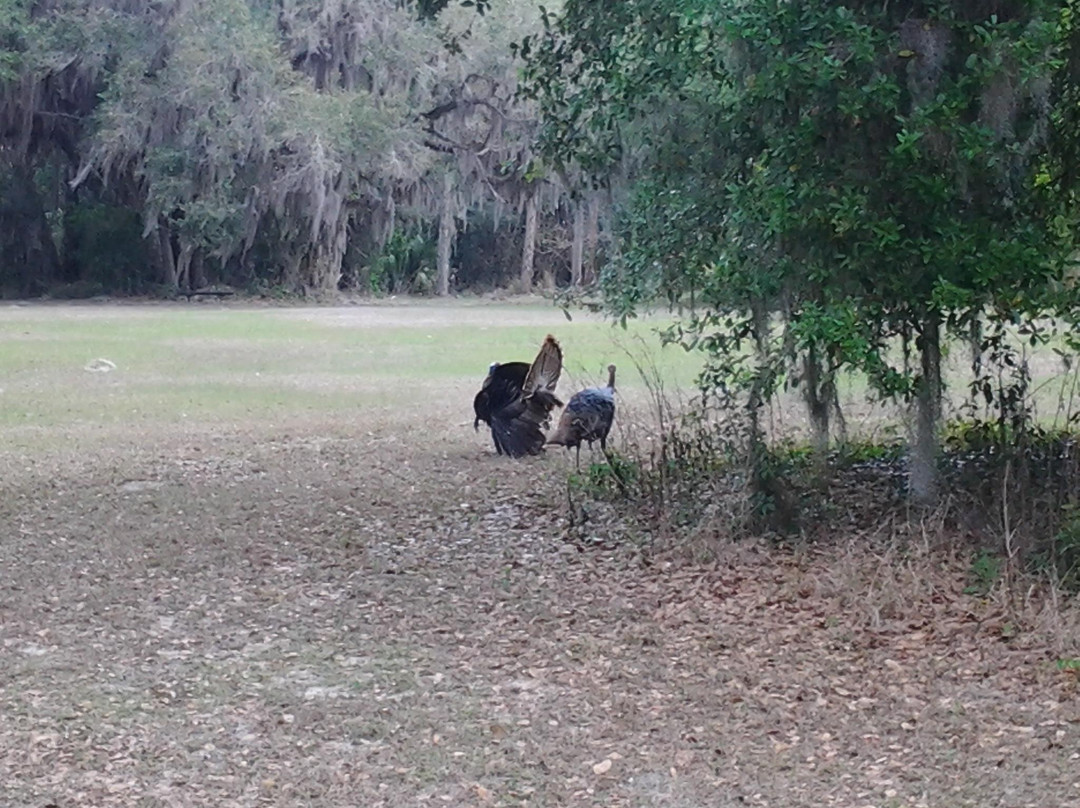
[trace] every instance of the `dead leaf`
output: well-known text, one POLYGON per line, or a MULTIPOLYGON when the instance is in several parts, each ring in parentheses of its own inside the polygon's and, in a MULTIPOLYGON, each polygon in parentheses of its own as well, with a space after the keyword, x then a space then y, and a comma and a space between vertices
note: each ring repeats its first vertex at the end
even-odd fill
POLYGON ((473 789, 478 799, 484 802, 489 802, 492 798, 492 792, 480 784, 478 783, 473 785, 473 789))

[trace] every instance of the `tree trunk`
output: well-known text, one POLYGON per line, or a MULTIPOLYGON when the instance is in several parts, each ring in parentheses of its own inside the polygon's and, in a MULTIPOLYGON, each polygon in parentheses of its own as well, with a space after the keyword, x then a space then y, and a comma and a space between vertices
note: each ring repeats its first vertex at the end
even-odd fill
POLYGON ((537 206, 535 193, 530 193, 526 201, 526 214, 524 238, 520 276, 520 281, 523 292, 530 292, 532 288, 532 283, 534 271, 535 252, 538 224, 537 206))
POLYGON ((162 284, 172 289, 177 289, 177 281, 176 264, 170 230, 167 224, 163 219, 159 223, 155 233, 155 249, 153 253, 156 257, 159 271, 159 277, 162 284))
POLYGON ((982 366, 982 321, 977 317, 972 320, 970 325, 969 336, 969 345, 971 352, 971 358, 972 378, 977 379, 981 378, 982 366))
POLYGON ((830 405, 832 413, 831 424, 832 431, 835 433, 840 444, 846 444, 848 441, 848 434, 845 417, 840 403, 835 373, 830 376, 829 391, 829 395, 830 405))
POLYGON ((912 503, 924 507, 931 506, 937 501, 939 481, 936 462, 938 446, 938 427, 940 418, 942 390, 941 369, 940 319, 935 312, 925 315, 917 345, 920 352, 921 369, 916 398, 915 432, 911 455, 909 489, 912 503))
POLYGON ((813 431, 813 446, 819 462, 826 456, 829 449, 831 404, 829 397, 828 371, 823 368, 823 364, 816 345, 810 344, 803 355, 803 393, 808 415, 813 431))
POLYGON ((324 221, 320 229, 319 238, 308 245, 304 251, 305 261, 305 270, 304 295, 324 299, 330 298, 337 292, 342 276, 342 268, 347 242, 347 214, 341 209, 335 222, 324 221))
POLYGON ((599 233, 599 215, 600 203, 597 195, 593 194, 589 197, 588 208, 588 215, 585 236, 585 251, 583 277, 585 283, 592 283, 596 280, 597 266, 596 267, 599 233))
POLYGON ((396 202, 392 192, 389 193, 385 208, 386 223, 380 237, 379 244, 380 249, 384 248, 388 242, 392 239, 396 225, 396 202))
POLYGON ((208 285, 205 272, 205 263, 203 251, 199 250, 194 255, 189 267, 189 278, 190 288, 194 290, 203 288, 208 285))
POLYGON ((302 294, 305 290, 302 274, 304 255, 303 249, 294 243, 286 242, 279 253, 282 266, 280 276, 282 285, 291 292, 302 294))
POLYGON ((583 266, 584 244, 586 236, 585 217, 585 205, 584 200, 579 200, 575 205, 573 227, 573 237, 571 253, 571 287, 577 289, 582 285, 583 275, 583 266))
POLYGON ((824 487, 829 478, 828 455, 834 431, 841 443, 846 442, 846 426, 838 396, 835 371, 827 360, 828 354, 823 356, 818 345, 810 344, 803 354, 803 395, 813 432, 813 462, 816 481, 824 487))
POLYGON ((754 342, 756 365, 755 374, 747 396, 749 477, 751 490, 755 496, 756 521, 762 526, 786 532, 794 528, 797 520, 796 502, 788 490, 788 482, 784 476, 776 474, 771 463, 766 433, 761 418, 775 387, 775 374, 770 365, 768 352, 769 316, 763 301, 759 299, 750 304, 753 318, 752 334, 754 342))
POLYGON ((437 252, 437 282, 436 291, 439 296, 449 295, 450 264, 452 247, 455 238, 454 181, 452 172, 447 168, 444 178, 443 196, 441 206, 437 252))
POLYGON ((176 262, 176 268, 175 272, 177 288, 185 290, 191 290, 189 270, 194 253, 194 245, 190 243, 184 243, 182 239, 180 252, 176 262))

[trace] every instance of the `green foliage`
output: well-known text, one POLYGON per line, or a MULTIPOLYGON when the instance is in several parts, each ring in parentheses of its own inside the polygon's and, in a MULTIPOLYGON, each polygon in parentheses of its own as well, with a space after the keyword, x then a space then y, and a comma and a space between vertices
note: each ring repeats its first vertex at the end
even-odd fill
POLYGON ((0 0, 0 82, 10 81, 17 76, 27 44, 26 39, 30 26, 28 10, 29 3, 24 0, 0 0))
POLYGON ((547 32, 526 42, 528 91, 546 115, 540 144, 549 160, 579 165, 602 180, 617 168, 632 180, 618 224, 625 249, 601 281, 610 312, 623 321, 656 300, 688 311, 667 337, 709 355, 701 386, 725 400, 758 408, 783 387, 811 384, 807 401, 826 402, 838 372, 859 371, 879 396, 920 402, 918 449, 925 468, 925 438, 932 441, 941 394, 940 348, 943 330, 961 336, 977 325, 1035 330, 1040 319, 1077 310, 1076 289, 1062 294, 1063 268, 1074 250, 1078 207, 1070 195, 1059 193, 1059 152, 1080 135, 1055 128, 1053 84, 1072 65, 1063 43, 1072 32, 1059 2, 1008 4, 993 15, 980 5, 959 2, 868 4, 813 2, 675 0, 612 2, 569 0, 560 15, 549 15, 547 32))
POLYGON ((156 70, 149 65, 156 55, 136 53, 120 64, 105 95, 96 139, 103 164, 120 155, 136 155, 135 170, 146 188, 145 218, 152 222, 161 217, 171 217, 183 241, 220 255, 231 255, 243 242, 253 184, 262 180, 262 164, 287 133, 287 93, 297 85, 280 59, 273 31, 260 24, 244 0, 231 1, 197 5, 168 19, 163 33, 170 49, 168 60, 156 70), (145 127, 144 118, 157 123, 145 127))
MULTIPOLYGON (((328 5, 314 0, 224 0, 212 3, 132 3, 125 0, 62 0, 46 3, 0 0, 0 159, 35 173, 43 163, 57 164, 60 178, 33 211, 62 222, 75 204, 90 201, 130 210, 142 220, 153 280, 170 287, 224 281, 242 288, 260 284, 322 294, 363 279, 353 258, 369 255, 391 229, 428 226, 438 216, 445 163, 461 155, 459 199, 473 212, 488 207, 493 198, 507 208, 519 202, 521 178, 530 163, 531 112, 512 98, 517 64, 506 43, 537 25, 537 8, 525 0, 492 4, 486 0, 346 0, 328 5)), ((38 260, 62 246, 52 243, 25 247, 5 274, 4 289, 28 295, 56 282, 55 261, 38 260)), ((141 278, 104 282, 114 292, 145 286, 141 278)), ((411 286, 420 290, 435 284, 423 271, 411 286)), ((63 277, 102 271, 69 266, 63 277)), ((64 240, 63 228, 54 228, 53 241, 64 240)))
MULTIPOLYGON (((434 19, 451 4, 452 0, 415 0, 416 13, 420 19, 434 19)), ((464 8, 474 8, 478 14, 484 15, 491 5, 491 0, 458 0, 458 5, 464 8)))
POLYGON ((636 480, 638 471, 636 462, 612 452, 608 457, 609 462, 591 462, 584 471, 571 472, 567 480, 567 485, 585 495, 594 499, 617 499, 624 493, 625 486, 636 480))
POLYGON ((436 261, 436 244, 429 231, 422 229, 409 233, 399 229, 395 231, 379 253, 370 261, 369 280, 370 291, 376 294, 387 294, 430 293, 433 287, 436 261))
POLYGON ((1000 578, 1003 563, 1001 558, 983 549, 975 555, 968 572, 969 583, 964 590, 965 594, 983 596, 988 595, 1000 578))
POLYGON ((834 462, 838 465, 843 465, 847 466, 860 463, 885 461, 894 462, 902 455, 904 448, 900 443, 882 443, 871 441, 846 442, 838 448, 834 462))
POLYGON ((1048 554, 1048 560, 1054 570, 1058 583, 1066 589, 1073 592, 1080 592, 1080 508, 1074 505, 1066 509, 1064 521, 1059 531, 1053 538, 1048 554))

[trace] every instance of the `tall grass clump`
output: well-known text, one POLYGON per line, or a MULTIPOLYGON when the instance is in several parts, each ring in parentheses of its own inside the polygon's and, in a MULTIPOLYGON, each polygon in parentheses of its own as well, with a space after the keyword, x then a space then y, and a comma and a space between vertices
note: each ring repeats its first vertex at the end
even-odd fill
POLYGON ((695 554, 706 553, 712 540, 735 539, 765 532, 788 533, 794 526, 795 509, 786 483, 790 468, 802 463, 786 446, 778 452, 754 439, 752 420, 747 410, 699 393, 691 398, 668 388, 656 362, 627 353, 646 391, 645 401, 631 405, 620 401, 616 422, 619 439, 605 454, 602 462, 593 462, 569 474, 567 485, 570 530, 580 538, 595 531, 590 506, 600 503, 614 507, 639 541, 651 550, 673 546, 692 536, 695 554))

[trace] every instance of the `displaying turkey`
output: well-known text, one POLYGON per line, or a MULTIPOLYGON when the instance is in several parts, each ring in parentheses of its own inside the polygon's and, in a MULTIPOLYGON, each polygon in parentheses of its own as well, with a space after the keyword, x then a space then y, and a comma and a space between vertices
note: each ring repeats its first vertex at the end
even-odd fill
POLYGON ((555 432, 549 438, 547 443, 577 448, 576 462, 580 466, 580 446, 583 441, 587 442, 591 448, 594 441, 599 441, 602 450, 606 451, 606 440, 612 426, 615 413, 615 365, 608 365, 609 379, 606 387, 596 387, 588 388, 577 393, 567 403, 555 432))
POLYGON ((492 363, 481 389, 474 399, 474 428, 478 430, 481 420, 490 427, 496 453, 513 457, 538 454, 543 450, 545 440, 542 428, 549 426, 551 411, 563 403, 554 395, 562 367, 562 351, 553 335, 548 335, 531 365, 524 362, 492 363))

